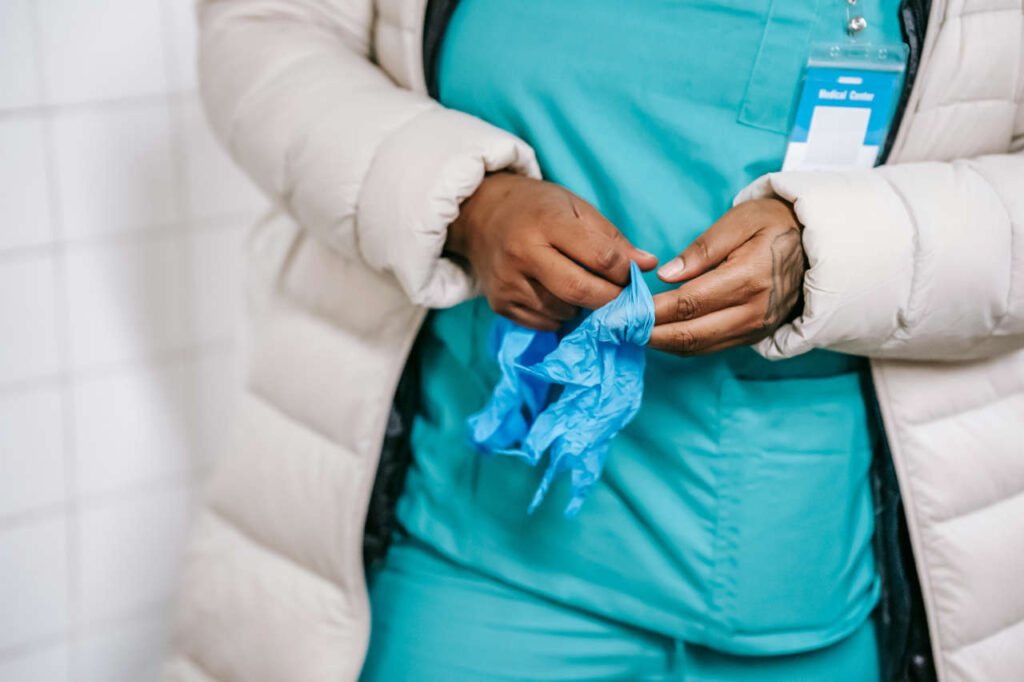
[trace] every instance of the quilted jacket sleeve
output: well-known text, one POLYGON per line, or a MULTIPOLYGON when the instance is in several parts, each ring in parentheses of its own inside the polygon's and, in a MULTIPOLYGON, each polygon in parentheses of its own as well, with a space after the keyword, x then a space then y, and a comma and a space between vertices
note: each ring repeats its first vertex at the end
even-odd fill
POLYGON ((805 278, 803 315, 755 347, 768 358, 786 358, 817 347, 867 356, 925 360, 963 360, 993 355, 1024 347, 1024 152, 948 162, 911 163, 850 172, 782 172, 764 176, 741 193, 736 201, 775 195, 793 202, 804 229, 804 245, 810 266, 805 278))
POLYGON ((461 268, 441 255, 448 225, 456 217, 460 202, 475 190, 485 173, 506 168, 539 177, 533 152, 523 141, 474 117, 443 108, 427 96, 399 87, 372 61, 370 37, 376 18, 371 0, 324 2, 316 0, 199 0, 201 92, 214 131, 243 169, 305 228, 341 253, 360 257, 376 268, 393 272, 413 303, 437 307, 452 305, 469 296, 475 285, 461 268))

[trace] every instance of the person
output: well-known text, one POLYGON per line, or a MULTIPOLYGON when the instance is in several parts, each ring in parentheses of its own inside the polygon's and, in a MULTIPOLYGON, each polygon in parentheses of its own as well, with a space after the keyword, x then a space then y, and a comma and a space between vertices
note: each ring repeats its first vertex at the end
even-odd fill
POLYGON ((1024 368, 1024 154, 1024 11, 1018 3, 992 10, 889 0, 857 0, 865 43, 911 45, 906 82, 878 169, 780 172, 804 66, 814 43, 845 39, 836 3, 625 2, 618 0, 429 1, 211 0, 201 4, 203 95, 215 129, 239 162, 280 205, 252 237, 253 367, 232 444, 218 468, 186 560, 169 680, 890 680, 1013 680, 1024 667, 1024 611, 1013 573, 1024 557, 1024 459, 1019 456, 1024 368), (649 272, 656 311, 642 409, 611 445, 604 473, 575 519, 561 516, 568 489, 557 482, 535 515, 524 513, 542 472, 511 458, 481 457, 466 444, 465 419, 483 405, 499 374, 486 342, 496 316, 552 332, 611 299, 627 284, 630 261, 649 272), (366 592, 359 543, 376 558, 366 592))

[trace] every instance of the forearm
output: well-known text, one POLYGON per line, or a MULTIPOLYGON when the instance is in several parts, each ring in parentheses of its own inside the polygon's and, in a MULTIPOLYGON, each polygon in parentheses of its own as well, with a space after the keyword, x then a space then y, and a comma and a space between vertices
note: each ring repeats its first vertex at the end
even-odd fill
POLYGON ((324 5, 310 0, 206 0, 200 7, 201 46, 200 69, 203 99, 216 133, 245 171, 307 230, 343 255, 361 258, 375 268, 393 273, 414 303, 431 306, 453 305, 473 293, 473 282, 463 270, 441 255, 448 225, 457 215, 460 202, 473 193, 486 172, 504 169, 539 176, 532 150, 516 137, 468 115, 446 109, 426 95, 400 87, 370 59, 370 34, 374 19, 372 4, 361 0, 324 5))

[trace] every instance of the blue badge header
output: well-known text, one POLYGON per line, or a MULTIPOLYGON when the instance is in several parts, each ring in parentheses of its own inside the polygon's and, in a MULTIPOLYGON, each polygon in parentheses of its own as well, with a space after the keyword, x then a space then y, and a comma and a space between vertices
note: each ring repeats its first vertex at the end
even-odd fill
POLYGON ((894 101, 899 89, 902 73, 895 71, 885 71, 812 65, 808 67, 804 84, 790 138, 791 142, 807 142, 814 110, 818 106, 870 109, 870 114, 866 134, 862 144, 866 146, 879 146, 883 143, 894 101))

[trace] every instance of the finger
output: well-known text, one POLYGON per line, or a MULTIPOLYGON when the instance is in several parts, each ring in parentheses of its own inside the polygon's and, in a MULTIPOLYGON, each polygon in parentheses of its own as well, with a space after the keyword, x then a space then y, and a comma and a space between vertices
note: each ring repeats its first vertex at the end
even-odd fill
POLYGON ((600 211, 584 200, 577 197, 573 201, 583 206, 574 208, 574 212, 581 216, 587 224, 607 236, 625 242, 629 250, 628 256, 629 260, 635 261, 642 271, 647 272, 657 266, 658 260, 654 254, 636 247, 624 236, 617 226, 605 217, 600 211))
POLYGON ((702 355, 710 354, 736 347, 745 346, 752 346, 768 335, 764 333, 757 333, 734 338, 708 347, 702 351, 702 355))
MULTIPOLYGON (((637 255, 637 250, 616 230, 611 235, 582 223, 576 223, 576 229, 563 230, 553 237, 550 243, 565 255, 606 280, 623 287, 629 283, 630 263, 637 255)), ((645 256, 644 261, 650 260, 645 256)))
POLYGON ((792 211, 776 200, 755 200, 739 204, 728 211, 694 241, 677 257, 666 263, 658 272, 659 278, 667 282, 678 282, 695 277, 720 264, 728 255, 761 229, 768 220, 787 220, 792 211))
POLYGON ((578 307, 565 302, 559 299, 533 278, 526 278, 526 285, 520 302, 525 306, 553 319, 565 321, 576 317, 579 311, 578 307))
POLYGON ((594 230, 583 228, 576 233, 566 232, 552 240, 552 244, 565 255, 606 280, 620 286, 628 284, 629 278, 631 246, 622 238, 609 237, 594 230))
POLYGON ((540 331, 557 331, 561 325, 560 321, 544 315, 517 303, 511 303, 506 309, 503 315, 514 322, 528 328, 540 331))
POLYGON ((752 251, 745 246, 740 247, 728 261, 720 267, 688 281, 678 288, 654 296, 655 314, 655 324, 692 320, 719 310, 746 303, 767 290, 770 280, 770 262, 762 263, 752 256, 752 251), (758 270, 764 270, 762 277, 758 275, 758 270))
POLYGON ((646 272, 653 270, 658 264, 658 259, 656 255, 647 251, 633 247, 633 250, 630 256, 631 260, 636 262, 641 271, 646 272))
POLYGON ((643 272, 652 269, 657 265, 657 257, 632 245, 615 225, 589 203, 573 195, 570 199, 571 210, 576 219, 573 223, 576 229, 561 229, 552 237, 552 243, 564 253, 606 279, 622 286, 628 285, 630 261, 635 261, 643 272))
POLYGON ((598 308, 615 298, 622 291, 620 287, 589 272, 554 248, 546 248, 539 252, 531 270, 526 273, 536 280, 557 298, 569 304, 594 309, 598 308))
POLYGON ((745 338, 756 333, 763 326, 751 306, 735 306, 707 314, 694 320, 657 325, 653 328, 649 344, 653 348, 675 354, 686 356, 705 354, 721 348, 742 345, 745 338))

